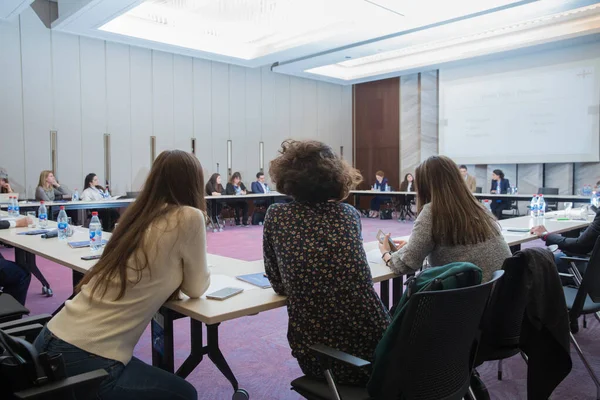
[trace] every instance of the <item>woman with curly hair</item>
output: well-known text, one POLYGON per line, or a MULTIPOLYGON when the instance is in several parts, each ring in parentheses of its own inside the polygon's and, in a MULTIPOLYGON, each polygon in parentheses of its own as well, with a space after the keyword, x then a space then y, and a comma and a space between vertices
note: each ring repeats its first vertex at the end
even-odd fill
MULTIPOLYGON (((329 146, 317 141, 287 141, 282 144, 279 156, 270 163, 270 175, 279 192, 290 196, 295 200, 288 204, 274 204, 268 210, 264 222, 263 245, 265 270, 274 290, 279 294, 287 296, 287 306, 289 318, 288 338, 292 352, 305 375, 320 378, 325 377, 318 362, 308 349, 311 345, 320 343, 367 360, 372 360, 374 350, 390 321, 389 315, 374 290, 371 274, 362 241, 360 216, 356 209, 342 202, 362 179, 359 172, 335 154, 329 146)), ((332 369, 338 383, 364 385, 369 380, 370 370, 360 370, 336 363, 332 369)))

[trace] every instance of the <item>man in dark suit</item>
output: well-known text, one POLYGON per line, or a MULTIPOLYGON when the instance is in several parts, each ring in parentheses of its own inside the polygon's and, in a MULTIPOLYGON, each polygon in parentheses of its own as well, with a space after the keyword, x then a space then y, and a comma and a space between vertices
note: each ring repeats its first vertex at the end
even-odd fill
MULTIPOLYGON (((9 294, 22 304, 25 305, 25 302, 31 278, 30 272, 11 261, 6 260, 0 253, 0 286, 3 292, 9 294)), ((0 229, 7 229, 15 227, 28 227, 28 218, 21 218, 15 221, 0 221, 0 229)))
MULTIPOLYGON (((268 185, 265 182, 265 178, 264 173, 258 172, 256 175, 256 181, 252 182, 251 187, 251 192, 254 194, 268 193, 269 191, 268 185)), ((261 199, 254 202, 256 206, 264 206, 267 204, 267 200, 261 199)))
MULTIPOLYGON (((555 262, 559 271, 563 273, 569 273, 570 262, 563 261, 561 257, 565 256, 565 252, 574 255, 585 255, 589 253, 593 250, 596 241, 600 235, 600 213, 596 213, 594 220, 577 238, 566 238, 559 234, 549 234, 545 226, 541 225, 532 228, 530 233, 535 235, 544 240, 547 246, 556 244, 562 252, 555 253, 555 262)), ((576 263, 577 267, 583 276, 588 263, 576 263)))
MULTIPOLYGON (((505 179, 503 171, 497 169, 492 172, 492 179, 490 193, 493 194, 507 194, 510 187, 509 179, 505 179)), ((506 199, 497 199, 492 201, 490 205, 492 213, 495 215, 498 220, 502 219, 502 211, 510 208, 510 200, 506 199)))

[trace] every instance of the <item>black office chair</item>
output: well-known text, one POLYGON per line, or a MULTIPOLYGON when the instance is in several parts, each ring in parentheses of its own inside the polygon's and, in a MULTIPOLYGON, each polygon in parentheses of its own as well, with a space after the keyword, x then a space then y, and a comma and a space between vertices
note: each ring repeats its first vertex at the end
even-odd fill
POLYGON ((0 289, 0 323, 14 320, 22 318, 22 316, 27 315, 31 312, 14 298, 14 297, 6 293, 4 293, 0 289))
POLYGON ((593 370, 590 364, 576 340, 573 334, 578 331, 578 317, 592 314, 600 323, 600 236, 596 241, 593 251, 589 258, 574 257, 563 257, 562 259, 572 263, 569 276, 573 278, 578 287, 563 287, 571 324, 571 342, 586 368, 596 387, 596 399, 600 400, 600 380, 593 370), (583 278, 573 263, 582 261, 588 263, 583 278))
MULTIPOLYGON (((558 195, 559 193, 559 188, 540 187, 539 189, 538 187, 538 194, 549 195, 558 195)), ((558 202, 554 201, 545 201, 546 205, 546 210, 544 211, 557 211, 558 209, 558 202)))
POLYGON ((522 324, 528 299, 528 291, 523 284, 523 277, 525 270, 513 262, 512 257, 504 260, 503 269, 505 273, 503 279, 498 282, 492 293, 489 304, 484 314, 482 326, 482 335, 475 365, 479 366, 485 362, 498 360, 498 380, 502 380, 502 361, 520 353, 526 362, 528 358, 521 352, 519 344, 522 324))
MULTIPOLYGON (((390 400, 400 398, 427 400, 442 399, 449 400, 462 399, 468 395, 471 377, 479 338, 481 319, 493 286, 504 273, 497 270, 489 282, 479 285, 458 289, 438 291, 426 291, 415 293, 408 303, 405 316, 393 350, 392 362, 387 370, 382 390, 390 400)), ((321 345, 310 347, 322 364, 327 381, 321 381, 307 377, 298 378, 291 383, 293 389, 308 400, 366 400, 371 399, 365 388, 336 385, 331 370, 331 362, 341 362, 357 367, 368 366, 369 362, 321 345)))
POLYGON ((75 397, 79 399, 97 399, 97 391, 100 384, 108 375, 106 371, 101 369, 66 378, 64 361, 61 355, 50 357, 46 353, 38 354, 31 342, 43 328, 43 324, 21 320, 12 322, 13 326, 6 328, 0 327, 0 398, 5 399, 55 400, 75 397))
POLYGON ((475 192, 475 193, 479 193, 479 194, 483 193, 482 187, 476 187, 475 192))

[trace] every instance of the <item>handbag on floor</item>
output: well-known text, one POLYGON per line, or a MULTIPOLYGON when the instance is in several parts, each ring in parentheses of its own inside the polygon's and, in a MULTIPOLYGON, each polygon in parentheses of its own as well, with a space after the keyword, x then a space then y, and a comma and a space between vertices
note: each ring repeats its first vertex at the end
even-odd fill
POLYGON ((391 220, 393 217, 393 210, 391 209, 385 209, 380 211, 380 219, 383 220, 391 220))

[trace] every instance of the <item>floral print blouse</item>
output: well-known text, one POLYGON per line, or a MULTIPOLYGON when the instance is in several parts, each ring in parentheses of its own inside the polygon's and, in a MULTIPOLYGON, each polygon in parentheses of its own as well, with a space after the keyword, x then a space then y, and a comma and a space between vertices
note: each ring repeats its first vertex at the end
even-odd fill
MULTIPOLYGON (((311 345, 320 343, 372 362, 374 349, 390 322, 390 317, 374 289, 370 270, 362 242, 360 216, 356 209, 345 203, 329 203, 309 204, 293 202, 288 204, 275 204, 269 207, 264 223, 263 246, 265 270, 275 292, 287 296, 288 324, 288 340, 293 354, 305 375, 320 378, 324 376, 317 360, 308 350, 311 345)), ((359 370, 343 364, 334 364, 333 371, 336 381, 342 384, 365 385, 371 372, 367 369, 359 370)))

